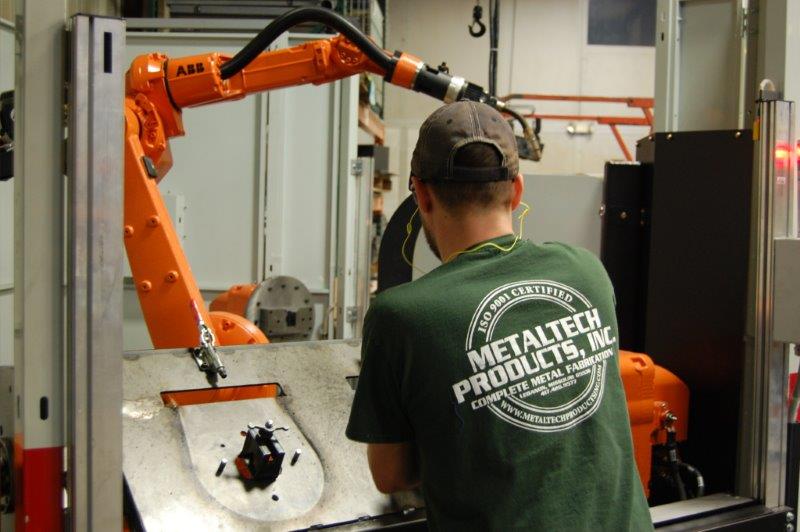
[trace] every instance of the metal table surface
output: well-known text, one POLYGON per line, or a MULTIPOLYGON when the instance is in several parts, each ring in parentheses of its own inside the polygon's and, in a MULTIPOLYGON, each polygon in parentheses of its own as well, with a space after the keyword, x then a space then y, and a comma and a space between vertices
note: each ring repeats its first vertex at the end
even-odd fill
POLYGON ((346 377, 359 374, 359 344, 345 341, 327 341, 224 348, 219 350, 230 375, 219 386, 277 383, 283 388, 284 396, 173 407, 165 406, 160 392, 209 388, 205 375, 199 371, 186 349, 125 353, 123 382, 123 469, 137 510, 147 531, 187 529, 242 530, 292 530, 359 520, 344 528, 366 528, 420 518, 420 511, 399 513, 403 509, 422 507, 422 501, 410 494, 393 498, 379 493, 371 480, 364 445, 347 440, 344 433, 354 392, 346 377), (234 461, 244 441, 240 433, 250 423, 263 424, 268 418, 290 430, 275 433, 286 451, 282 474, 269 487, 248 485, 239 480, 234 461), (221 475, 215 473, 222 457, 230 461, 221 475), (295 466, 289 465, 295 448, 303 451, 295 466), (377 520, 363 517, 396 514, 377 520))

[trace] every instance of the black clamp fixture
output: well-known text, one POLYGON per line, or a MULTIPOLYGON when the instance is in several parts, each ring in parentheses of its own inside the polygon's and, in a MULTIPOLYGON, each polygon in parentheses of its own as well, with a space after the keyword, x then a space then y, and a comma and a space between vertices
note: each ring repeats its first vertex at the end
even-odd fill
POLYGON ((281 472, 285 452, 274 433, 279 430, 288 431, 287 427, 275 427, 272 420, 268 420, 264 426, 248 425, 248 429, 242 433, 245 437, 243 447, 235 461, 238 472, 243 480, 250 481, 265 485, 273 483, 281 472))
POLYGON ((468 27, 469 32, 471 36, 476 38, 480 37, 484 35, 486 31, 486 25, 481 21, 483 14, 483 9, 478 0, 473 8, 473 18, 472 22, 468 27))

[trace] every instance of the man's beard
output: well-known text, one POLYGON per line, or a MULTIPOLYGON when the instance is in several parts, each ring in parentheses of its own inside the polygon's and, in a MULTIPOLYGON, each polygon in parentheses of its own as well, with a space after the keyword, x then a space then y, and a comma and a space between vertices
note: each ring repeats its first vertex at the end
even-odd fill
POLYGON ((429 230, 427 226, 423 220, 422 224, 423 232, 427 243, 430 249, 437 258, 437 259, 442 260, 436 241, 432 234, 429 230))

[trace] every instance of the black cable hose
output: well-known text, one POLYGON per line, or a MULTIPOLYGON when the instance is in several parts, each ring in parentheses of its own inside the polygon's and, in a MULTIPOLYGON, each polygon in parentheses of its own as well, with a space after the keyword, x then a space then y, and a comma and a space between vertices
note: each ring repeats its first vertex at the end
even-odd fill
POLYGON ((490 0, 490 38, 489 80, 488 78, 489 95, 496 96, 497 86, 497 69, 499 34, 499 0, 490 0))
POLYGON ((324 24, 338 31, 359 48, 369 59, 388 72, 392 67, 394 59, 345 18, 331 10, 317 7, 301 7, 288 12, 277 18, 268 25, 232 58, 221 66, 220 71, 222 79, 228 79, 240 71, 252 61, 281 35, 292 27, 305 22, 314 22, 324 24))
POLYGON ((696 490, 695 497, 700 497, 704 496, 705 492, 705 484, 704 479, 702 475, 699 470, 689 464, 680 461, 679 466, 685 470, 686 472, 694 477, 696 486, 696 490))
POLYGON ((542 145, 537 131, 533 129, 522 115, 509 107, 505 107, 502 111, 509 114, 521 124, 523 131, 523 136, 530 147, 534 162, 541 159, 543 145, 542 145))
POLYGON ((679 500, 687 500, 687 495, 684 483, 680 474, 679 463, 670 461, 670 470, 677 489, 678 493, 679 500))

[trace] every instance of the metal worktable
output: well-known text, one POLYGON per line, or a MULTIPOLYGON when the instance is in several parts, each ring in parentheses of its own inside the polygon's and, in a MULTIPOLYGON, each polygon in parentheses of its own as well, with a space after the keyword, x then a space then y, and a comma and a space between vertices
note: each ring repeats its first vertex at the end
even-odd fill
POLYGON ((417 521, 421 516, 422 501, 410 494, 397 498, 378 493, 369 474, 364 445, 347 440, 344 433, 354 392, 348 378, 358 375, 359 345, 353 342, 333 341, 263 345, 220 349, 230 376, 217 384, 222 387, 278 383, 284 395, 177 407, 165 406, 161 392, 209 388, 209 384, 186 350, 169 350, 126 353, 124 362, 123 449, 124 474, 137 512, 146 530, 206 529, 225 530, 292 530, 339 524, 351 529, 417 521), (268 418, 290 430, 275 432, 286 452, 282 474, 269 486, 246 485, 239 478, 234 462, 244 439, 240 433, 250 423, 263 425, 268 418), (229 461, 221 475, 215 475, 223 457, 229 461), (289 464, 296 448, 302 453, 294 466, 289 464))

